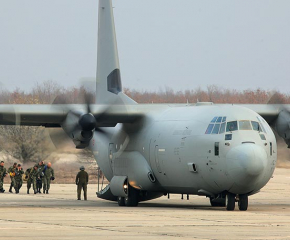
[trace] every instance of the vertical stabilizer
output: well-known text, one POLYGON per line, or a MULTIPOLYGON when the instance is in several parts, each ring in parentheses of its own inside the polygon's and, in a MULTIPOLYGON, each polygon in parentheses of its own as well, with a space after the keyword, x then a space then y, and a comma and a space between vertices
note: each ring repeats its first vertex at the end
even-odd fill
POLYGON ((99 104, 122 104, 133 103, 135 102, 122 93, 122 85, 120 71, 118 54, 114 20, 112 4, 112 0, 99 0, 99 12, 98 35, 98 46, 97 69, 97 91, 96 102, 99 104))

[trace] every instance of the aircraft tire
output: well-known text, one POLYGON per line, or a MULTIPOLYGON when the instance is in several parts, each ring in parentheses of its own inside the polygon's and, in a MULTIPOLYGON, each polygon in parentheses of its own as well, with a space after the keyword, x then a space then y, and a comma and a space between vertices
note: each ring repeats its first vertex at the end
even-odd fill
POLYGON ((138 206, 138 201, 139 203, 138 199, 139 195, 137 190, 134 188, 130 186, 129 187, 128 195, 129 196, 125 197, 125 205, 128 207, 134 207, 138 206))
POLYGON ((227 211, 234 211, 235 207, 235 194, 229 193, 226 195, 226 207, 227 211))
POLYGON ((121 206, 125 206, 125 198, 123 197, 118 197, 118 205, 121 206))
POLYGON ((241 211, 247 211, 248 207, 248 195, 239 195, 239 200, 238 204, 240 212, 241 211))

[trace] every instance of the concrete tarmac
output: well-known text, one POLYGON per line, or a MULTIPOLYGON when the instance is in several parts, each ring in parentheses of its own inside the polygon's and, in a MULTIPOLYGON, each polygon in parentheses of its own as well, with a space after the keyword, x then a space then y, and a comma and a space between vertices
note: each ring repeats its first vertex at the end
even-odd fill
MULTIPOLYGON (((138 207, 133 208, 123 207, 118 207, 116 203, 104 201, 97 198, 95 194, 98 185, 88 185, 88 201, 76 201, 76 185, 55 184, 51 186, 50 194, 26 195, 26 184, 22 188, 20 194, 13 194, 6 192, 0 195, 0 239, 27 239, 31 240, 62 239, 159 239, 290 239, 290 169, 276 169, 274 177, 261 192, 249 198, 249 209, 245 212, 239 212, 237 205, 235 212, 229 212, 220 207, 214 208, 210 206, 209 200, 204 197, 190 196, 190 201, 180 199, 180 195, 171 195, 171 199, 164 197, 148 202, 140 203, 138 207)), ((6 191, 9 185, 5 185, 6 191)))

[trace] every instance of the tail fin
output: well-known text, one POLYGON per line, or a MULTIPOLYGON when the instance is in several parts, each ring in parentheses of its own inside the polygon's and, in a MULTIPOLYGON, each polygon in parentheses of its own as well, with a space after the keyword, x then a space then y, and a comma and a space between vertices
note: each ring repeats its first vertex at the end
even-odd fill
POLYGON ((124 94, 123 95, 122 89, 122 85, 120 71, 118 54, 116 37, 114 20, 112 4, 112 0, 99 0, 99 10, 98 43, 97 71, 97 91, 96 102, 99 104, 131 104, 135 102, 124 94))

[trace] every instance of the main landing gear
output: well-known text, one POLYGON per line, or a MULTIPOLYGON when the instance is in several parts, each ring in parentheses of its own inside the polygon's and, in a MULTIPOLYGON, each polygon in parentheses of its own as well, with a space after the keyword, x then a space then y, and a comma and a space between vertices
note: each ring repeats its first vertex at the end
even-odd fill
POLYGON ((246 211, 248 208, 248 195, 244 194, 238 195, 230 193, 227 193, 226 198, 226 209, 229 211, 233 211, 235 208, 235 203, 238 202, 238 206, 240 211, 246 211))
POLYGON ((128 186, 128 196, 126 197, 118 197, 118 205, 121 206, 134 207, 138 206, 139 200, 139 194, 138 190, 137 190, 129 185, 128 186))

